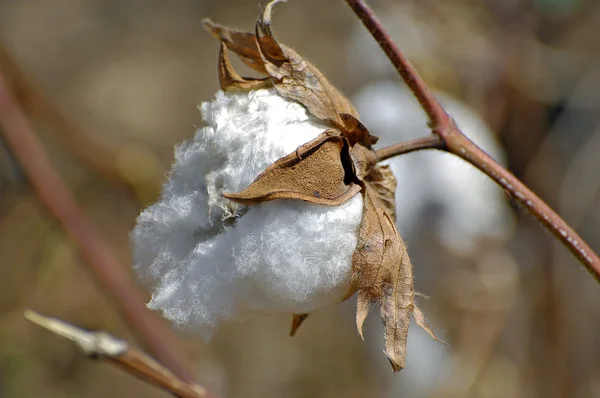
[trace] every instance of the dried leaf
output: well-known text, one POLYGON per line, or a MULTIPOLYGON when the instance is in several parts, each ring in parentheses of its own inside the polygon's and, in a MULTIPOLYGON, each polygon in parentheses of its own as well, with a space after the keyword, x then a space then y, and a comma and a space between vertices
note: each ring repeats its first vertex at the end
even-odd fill
POLYGON ((337 126, 342 133, 349 141, 352 147, 353 146, 358 143, 367 148, 369 148, 378 141, 378 137, 371 135, 367 127, 358 120, 354 115, 343 113, 338 116, 340 116, 342 123, 341 125, 337 126))
POLYGON ((385 352, 395 372, 401 370, 405 364, 407 335, 411 315, 414 309, 412 267, 405 247, 396 229, 394 221, 381 202, 376 192, 367 185, 364 197, 364 206, 363 219, 359 233, 359 242, 353 258, 353 271, 359 278, 357 309, 357 326, 362 337, 362 325, 371 306, 378 302, 384 326, 385 342, 385 352))
POLYGON ((281 95, 295 100, 301 103, 315 116, 324 120, 331 120, 338 123, 342 122, 339 114, 345 113, 358 117, 358 113, 352 105, 325 77, 316 67, 306 61, 292 49, 277 42, 270 28, 272 7, 279 1, 275 0, 267 4, 261 17, 256 25, 256 35, 259 39, 258 41, 259 49, 265 63, 265 68, 271 76, 277 80, 275 87, 281 95))
POLYGON ((372 172, 373 166, 377 161, 376 155, 374 151, 365 147, 361 145, 354 145, 351 151, 351 155, 355 168, 357 179, 361 181, 366 181, 371 177, 368 175, 372 172))
POLYGON ((219 59, 219 78, 221 89, 225 91, 245 91, 258 89, 268 87, 272 85, 271 78, 266 78, 258 79, 241 77, 234 69, 229 59, 227 47, 223 42, 221 45, 219 59))
POLYGON ((414 307, 414 311, 413 316, 414 314, 415 323, 423 329, 434 339, 441 343, 445 344, 444 342, 440 340, 425 319, 424 315, 415 303, 414 307))
POLYGON ((364 340, 363 328, 364 322, 368 314, 373 303, 369 298, 367 290, 361 289, 357 295, 357 302, 356 321, 357 329, 362 340, 364 340))
MULTIPOLYGON (((265 68, 264 63, 260 54, 256 40, 256 36, 254 33, 244 32, 234 29, 229 28, 213 22, 209 19, 204 19, 202 22, 206 30, 214 37, 219 40, 238 55, 243 62, 253 69, 263 74, 269 75, 265 68)), ((270 44, 266 43, 263 45, 267 46, 270 44)))
POLYGON ((340 114, 348 114, 357 118, 358 114, 352 105, 324 76, 318 69, 306 61, 292 49, 276 41, 270 28, 272 7, 278 1, 272 1, 266 5, 265 9, 256 26, 255 34, 243 32, 225 27, 208 20, 203 21, 205 28, 215 37, 222 41, 226 47, 239 55, 243 62, 259 72, 267 74, 273 78, 274 87, 283 96, 297 101, 306 107, 314 116, 323 120, 331 121, 337 125, 344 125, 340 114))
POLYGON ((414 302, 414 294, 412 267, 406 248, 395 226, 395 195, 396 181, 389 167, 376 165, 372 152, 361 145, 356 145, 352 150, 352 156, 360 179, 364 181, 364 199, 363 218, 359 231, 357 247, 353 256, 353 269, 352 284, 349 293, 357 290, 357 308, 356 321, 359 334, 363 337, 362 326, 371 306, 379 304, 381 317, 384 324, 385 352, 395 373, 405 367, 407 337, 411 316, 414 316, 416 323, 430 334, 434 339, 439 340, 414 302))
POLYGON ((374 189, 381 203, 394 222, 396 221, 396 205, 395 200, 396 180, 389 166, 385 165, 373 167, 366 179, 367 184, 374 189))
POLYGON ((278 160, 257 177, 254 182, 240 193, 227 193, 222 196, 239 203, 249 205, 281 198, 297 199, 313 203, 334 206, 340 205, 360 192, 361 188, 355 175, 347 140, 335 132, 328 131, 306 144, 300 147, 294 152, 278 160))

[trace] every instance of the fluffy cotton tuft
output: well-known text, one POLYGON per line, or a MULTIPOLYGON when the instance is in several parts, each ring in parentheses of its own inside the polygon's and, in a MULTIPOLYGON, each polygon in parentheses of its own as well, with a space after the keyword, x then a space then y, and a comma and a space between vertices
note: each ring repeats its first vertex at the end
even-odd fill
POLYGON ((204 126, 198 130, 192 140, 185 142, 176 148, 173 168, 159 201, 142 212, 132 233, 135 271, 154 291, 148 307, 160 311, 178 326, 197 330, 208 340, 221 320, 244 319, 255 314, 290 313, 305 313, 339 301, 348 288, 352 254, 357 244, 356 231, 362 218, 362 195, 357 195, 341 206, 329 207, 293 200, 277 200, 248 207, 235 204, 220 196, 224 192, 238 192, 244 189, 269 165, 325 131, 328 126, 309 115, 301 105, 281 97, 271 88, 244 93, 218 93, 213 101, 201 104, 204 126))

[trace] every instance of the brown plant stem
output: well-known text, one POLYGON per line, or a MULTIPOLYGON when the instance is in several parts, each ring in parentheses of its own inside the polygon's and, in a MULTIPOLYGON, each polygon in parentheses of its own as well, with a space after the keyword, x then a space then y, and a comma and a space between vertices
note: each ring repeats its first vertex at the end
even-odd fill
POLYGON ((157 358, 177 376, 189 382, 193 380, 185 357, 179 348, 173 335, 161 320, 144 306, 145 298, 133 282, 111 247, 97 231, 73 197, 68 188, 54 168, 50 160, 13 95, 1 71, 0 72, 0 133, 17 160, 23 168, 29 180, 39 197, 60 223, 84 257, 90 271, 102 290, 109 295, 129 325, 149 348, 153 351, 157 358))
POLYGON ((431 134, 433 135, 402 142, 378 149, 375 152, 377 157, 377 161, 379 162, 393 157, 412 152, 427 149, 434 149, 445 150, 445 144, 439 135, 431 134))
POLYGON ((125 341, 117 339, 108 334, 101 331, 87 331, 57 319, 44 316, 32 311, 28 310, 25 313, 25 318, 34 323, 58 335, 68 339, 77 345, 85 355, 92 359, 103 360, 117 366, 136 377, 181 398, 202 398, 206 396, 206 391, 203 387, 185 382, 144 353, 130 346, 125 341))
MULTIPOLYGON (((467 138, 444 109, 407 58, 395 44, 373 12, 363 0, 345 0, 353 10, 386 54, 415 96, 428 116, 433 133, 441 138, 443 142, 443 150, 462 158, 483 172, 492 179, 521 204, 536 218, 558 239, 568 248, 596 279, 600 283, 600 258, 576 232, 556 213, 542 200, 525 185, 467 138)), ((382 148, 387 158, 395 155, 391 149, 382 148)), ((400 144, 397 154, 406 153, 400 144)), ((431 147, 413 149, 430 149, 431 147)))

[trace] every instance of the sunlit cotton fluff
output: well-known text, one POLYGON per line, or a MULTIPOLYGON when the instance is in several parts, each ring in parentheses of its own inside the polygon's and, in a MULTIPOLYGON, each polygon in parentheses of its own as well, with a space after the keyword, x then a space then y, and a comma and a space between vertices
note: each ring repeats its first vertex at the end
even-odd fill
POLYGON ((329 127, 313 117, 298 103, 281 97, 272 88, 243 93, 217 93, 214 101, 201 104, 204 126, 197 131, 193 139, 176 147, 173 167, 159 200, 140 214, 132 234, 135 270, 153 291, 148 307, 160 311, 179 327, 197 330, 208 340, 221 320, 241 320, 255 314, 294 313, 309 312, 339 301, 347 291, 351 266, 351 258, 357 242, 356 232, 362 218, 362 197, 360 193, 340 206, 332 207, 285 199, 249 206, 238 205, 222 197, 222 192, 238 192, 244 189, 269 165, 325 131, 329 127))

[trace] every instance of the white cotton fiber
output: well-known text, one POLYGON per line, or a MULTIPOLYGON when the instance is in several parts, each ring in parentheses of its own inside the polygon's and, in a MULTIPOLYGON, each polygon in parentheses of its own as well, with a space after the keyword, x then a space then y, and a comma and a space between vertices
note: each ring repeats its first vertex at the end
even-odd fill
POLYGON ((178 326, 197 330, 208 340, 221 320, 243 319, 256 314, 309 312, 340 300, 347 291, 353 252, 357 244, 356 232, 362 217, 362 198, 360 194, 338 207, 316 205, 296 200, 277 200, 248 207, 234 204, 220 195, 224 192, 238 192, 244 189, 269 165, 325 131, 328 127, 313 117, 298 103, 282 98, 270 88, 246 93, 217 93, 214 101, 202 104, 204 127, 198 130, 194 138, 177 147, 172 171, 159 201, 142 212, 132 233, 135 271, 154 291, 148 307, 160 311, 178 326))

